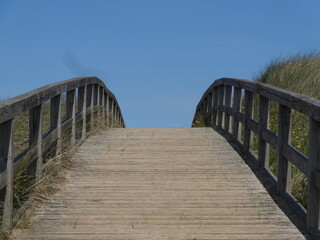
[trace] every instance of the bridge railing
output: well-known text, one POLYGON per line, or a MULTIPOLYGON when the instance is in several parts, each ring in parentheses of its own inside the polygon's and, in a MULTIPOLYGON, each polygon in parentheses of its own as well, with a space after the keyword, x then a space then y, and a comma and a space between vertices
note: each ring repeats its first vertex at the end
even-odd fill
POLYGON ((320 101, 300 94, 295 93, 269 85, 246 80, 223 78, 217 80, 206 90, 197 106, 194 121, 195 122, 198 116, 204 116, 208 125, 221 132, 232 144, 237 151, 243 155, 250 157, 258 168, 267 174, 272 183, 276 186, 279 195, 283 196, 305 223, 307 227, 307 231, 313 235, 319 235, 319 214, 320 192, 320 101), (292 109, 305 115, 309 118, 309 125, 308 142, 309 152, 306 156, 290 145, 291 114, 292 109), (293 163, 307 177, 308 183, 308 206, 306 210, 292 197, 290 187, 291 177, 290 164, 293 163), (276 178, 268 169, 268 148, 267 143, 277 151, 278 159, 278 172, 276 178), (270 106, 270 101, 278 103, 278 116, 277 120, 278 128, 278 134, 273 133, 269 128, 270 106), (250 150, 250 144, 252 144, 252 132, 258 136, 258 153, 256 157, 250 150), (254 98, 254 94, 258 96, 258 121, 254 120, 253 114, 254 98), (241 124, 242 133, 241 140, 239 134, 239 124, 241 124))
POLYGON ((25 167, 33 161, 36 161, 36 181, 41 178, 43 167, 43 155, 49 147, 55 144, 55 155, 58 157, 61 153, 61 144, 63 133, 69 129, 69 133, 71 147, 81 144, 87 137, 87 128, 93 128, 94 118, 101 115, 103 120, 110 127, 126 127, 121 112, 121 111, 115 96, 105 85, 101 80, 95 77, 88 77, 84 78, 76 78, 48 85, 19 96, 0 102, 0 189, 5 189, 5 195, 2 226, 5 230, 12 228, 13 220, 13 181, 15 174, 21 163, 27 157, 28 164, 25 167), (29 119, 29 128, 28 149, 22 154, 14 157, 14 123, 16 116, 28 111, 29 119), (47 133, 43 133, 43 112, 45 107, 50 107, 50 129, 47 133), (65 105, 65 113, 62 112, 62 105, 63 101, 65 105), (65 114, 65 120, 61 119, 63 114, 65 114))

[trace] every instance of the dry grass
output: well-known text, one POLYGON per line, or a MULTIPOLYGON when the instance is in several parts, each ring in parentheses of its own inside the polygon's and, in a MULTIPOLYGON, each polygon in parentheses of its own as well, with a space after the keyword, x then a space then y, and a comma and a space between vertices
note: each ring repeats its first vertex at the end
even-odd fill
MULTIPOLYGON (((35 162, 26 167, 27 162, 23 160, 14 179, 14 222, 15 228, 25 228, 29 226, 31 217, 35 209, 42 205, 45 202, 54 194, 65 181, 65 174, 68 169, 77 166, 81 166, 82 163, 72 157, 75 151, 77 151, 77 147, 72 147, 70 143, 71 129, 69 129, 63 133, 61 146, 62 150, 59 156, 54 156, 56 151, 56 146, 54 143, 44 155, 43 172, 42 178, 38 181, 35 181, 35 162)), ((17 155, 28 148, 28 114, 23 114, 17 117, 15 121, 16 128, 15 135, 15 143, 16 155, 17 155)), ((108 128, 105 123, 106 117, 113 127, 119 127, 112 118, 111 116, 103 117, 100 111, 95 111, 94 116, 93 127, 91 127, 90 116, 88 116, 87 127, 88 131, 87 136, 99 134, 102 130, 106 130, 108 128)), ((48 125, 50 113, 48 104, 44 111, 44 126, 48 125)), ((10 239, 11 233, 3 230, 0 233, 0 239, 10 239)), ((76 136, 81 136, 81 129, 77 128, 76 136)), ((81 125, 81 121, 75 125, 81 125)), ((24 159, 28 159, 27 154, 24 159)))

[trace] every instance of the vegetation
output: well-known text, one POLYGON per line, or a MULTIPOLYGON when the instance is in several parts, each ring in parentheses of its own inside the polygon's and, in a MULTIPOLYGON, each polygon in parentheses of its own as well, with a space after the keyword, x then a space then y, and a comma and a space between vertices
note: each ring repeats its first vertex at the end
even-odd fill
MULTIPOLYGON (((313 52, 309 53, 299 54, 282 59, 273 60, 259 75, 255 77, 255 81, 269 84, 294 92, 309 96, 313 98, 320 99, 320 54, 313 52)), ((309 128, 308 117, 296 111, 292 111, 291 144, 296 149, 303 154, 307 156, 308 154, 308 134, 309 128)), ((302 172, 298 170, 296 166, 292 166, 292 193, 304 207, 307 207, 307 181, 306 177, 302 172)), ((277 121, 278 115, 278 108, 275 103, 271 103, 270 122, 270 128, 272 132, 277 132, 278 125, 277 121)), ((277 157, 274 150, 270 150, 270 168, 273 172, 277 172, 277 157)))
MULTIPOLYGON (((51 147, 44 153, 43 173, 42 178, 38 181, 35 180, 35 160, 28 166, 28 154, 26 154, 22 160, 17 173, 14 179, 14 208, 15 228, 23 228, 28 227, 30 216, 35 208, 49 199, 52 194, 61 186, 65 179, 65 171, 72 167, 79 166, 80 162, 75 160, 71 157, 76 150, 70 145, 71 129, 67 129, 63 133, 61 146, 62 150, 59 156, 55 156, 56 148, 56 143, 53 143, 51 147)), ((28 113, 23 113, 15 118, 14 145, 14 155, 18 156, 22 153, 28 150, 29 130, 29 117, 28 113)), ((98 134, 102 130, 106 129, 105 120, 100 111, 95 111, 94 115, 93 128, 90 122, 91 115, 87 115, 87 136, 98 134)), ((50 115, 50 108, 49 104, 45 104, 43 115, 43 134, 49 131, 50 115)), ((77 129, 76 135, 78 140, 81 136, 81 131, 82 120, 76 123, 77 129)), ((0 239, 7 239, 11 234, 2 230, 0 233, 0 239)), ((65 102, 62 103, 62 120, 65 120, 65 102)), ((106 116, 113 127, 118 127, 110 116, 106 116)), ((2 216, 3 206, 3 202, 1 204, 0 213, 2 216)), ((2 194, 4 194, 4 190, 2 190, 2 194)))
MULTIPOLYGON (((254 77, 254 81, 273 85, 283 89, 309 96, 313 98, 320 99, 320 54, 313 52, 295 55, 285 58, 278 58, 272 61, 258 74, 254 77)), ((308 117, 292 109, 291 141, 290 145, 303 154, 308 156, 308 141, 309 123, 308 117)), ((296 166, 292 165, 291 171, 292 177, 292 195, 307 209, 307 178, 296 166)), ((271 101, 270 106, 269 127, 271 131, 278 135, 278 103, 271 101)), ((277 175, 278 165, 278 160, 277 151, 270 146, 269 157, 269 167, 270 171, 277 175)), ((195 127, 202 127, 207 125, 204 116, 196 116, 192 126, 195 127)), ((258 96, 254 93, 254 106, 253 119, 258 122, 258 110, 259 112, 258 96)), ((251 149, 252 154, 256 155, 258 148, 258 138, 254 133, 251 149)), ((242 113, 244 108, 242 105, 241 109, 242 113)))

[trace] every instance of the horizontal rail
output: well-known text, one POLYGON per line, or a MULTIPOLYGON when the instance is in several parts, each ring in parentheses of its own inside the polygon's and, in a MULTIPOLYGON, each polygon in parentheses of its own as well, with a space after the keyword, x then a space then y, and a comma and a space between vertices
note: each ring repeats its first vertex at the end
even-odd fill
POLYGON ((62 138, 68 137, 72 148, 86 140, 88 129, 93 130, 94 126, 94 119, 98 117, 102 124, 111 127, 125 127, 125 125, 119 105, 114 95, 99 78, 93 77, 85 77, 83 78, 76 78, 48 85, 10 99, 0 102, 0 189, 5 188, 5 197, 2 227, 7 230, 11 230, 13 223, 13 178, 20 167, 27 168, 31 162, 36 161, 35 177, 37 181, 41 178, 43 170, 43 157, 45 152, 53 146, 55 150, 55 157, 59 159, 62 152, 62 138), (15 118, 26 112, 29 114, 29 145, 27 149, 16 157, 14 157, 14 127, 15 118), (50 108, 50 131, 44 134, 43 121, 43 113, 45 108, 50 108), (65 104, 65 111, 66 119, 62 122, 62 104, 65 104))
POLYGON ((197 106, 193 122, 194 124, 198 116, 203 116, 209 126, 223 133, 228 140, 234 144, 236 150, 244 156, 250 156, 258 167, 273 178, 271 182, 276 186, 279 195, 287 199, 288 203, 306 223, 307 231, 314 236, 319 236, 320 200, 320 101, 309 97, 266 84, 240 79, 222 78, 213 82, 211 86, 206 90, 197 106), (309 153, 307 157, 290 145, 291 113, 292 109, 305 115, 309 118, 309 153), (295 165, 308 178, 308 208, 306 211, 291 195, 291 163, 295 165), (270 105, 270 101, 276 102, 279 107, 278 116, 278 136, 269 130, 270 105), (276 150, 278 155, 278 173, 276 178, 268 171, 268 144, 276 150), (252 133, 257 134, 259 141, 257 157, 249 150, 252 143, 252 133), (257 122, 253 117, 253 112, 254 102, 258 103, 259 112, 257 122), (243 139, 240 139, 239 131, 242 130, 243 139), (258 95, 259 99, 253 99, 253 94, 258 95), (242 124, 243 128, 240 128, 238 124, 242 124), (240 109, 243 103, 244 109, 240 109))

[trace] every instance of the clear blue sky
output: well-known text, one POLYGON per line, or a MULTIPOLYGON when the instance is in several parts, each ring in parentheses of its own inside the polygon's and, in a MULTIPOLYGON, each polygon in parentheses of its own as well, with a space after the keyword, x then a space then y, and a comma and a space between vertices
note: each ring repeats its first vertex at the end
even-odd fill
POLYGON ((96 76, 102 79, 110 90, 114 92, 120 104, 128 127, 190 127, 195 107, 203 93, 214 80, 221 77, 230 77, 250 79, 274 57, 287 55, 302 51, 320 49, 320 1, 238 0, 205 1, 173 0, 130 0, 126 1, 88 0, 0 0, 0 94, 2 98, 12 97, 50 83, 80 76, 96 76))

